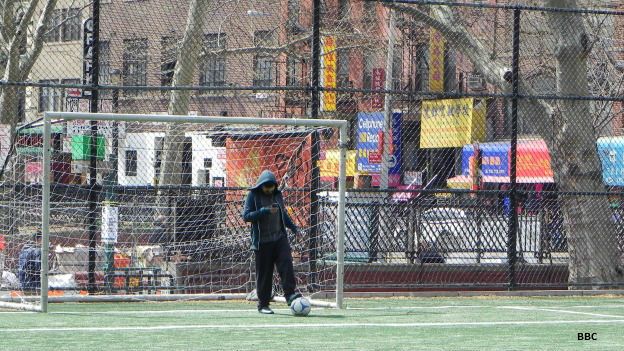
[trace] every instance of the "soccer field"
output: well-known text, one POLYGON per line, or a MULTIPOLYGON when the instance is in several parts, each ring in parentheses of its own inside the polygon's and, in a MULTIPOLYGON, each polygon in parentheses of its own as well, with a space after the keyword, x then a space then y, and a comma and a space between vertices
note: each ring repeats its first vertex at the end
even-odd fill
POLYGON ((309 317, 293 317, 285 305, 274 304, 276 315, 258 315, 254 304, 247 302, 218 302, 51 304, 48 314, 8 311, 0 311, 0 350, 264 350, 546 350, 624 350, 624 302, 621 297, 597 297, 567 298, 557 297, 523 298, 484 297, 480 298, 427 298, 349 299, 347 308, 343 310, 314 308, 309 317), (578 333, 594 333, 596 340, 578 341, 578 333))

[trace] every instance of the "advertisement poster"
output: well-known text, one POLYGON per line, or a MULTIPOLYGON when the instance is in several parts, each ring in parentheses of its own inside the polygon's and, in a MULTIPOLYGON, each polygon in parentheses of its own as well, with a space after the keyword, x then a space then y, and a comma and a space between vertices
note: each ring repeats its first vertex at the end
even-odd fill
POLYGON ((445 44, 444 39, 438 30, 430 29, 429 56, 429 91, 434 92, 444 92, 444 62, 445 44))
MULTIPOLYGON (((324 36, 322 40, 321 67, 322 65, 321 83, 324 88, 336 88, 337 80, 336 76, 337 72, 337 48, 334 36, 324 36)), ((321 110, 327 112, 336 111, 336 91, 323 91, 321 94, 321 110)))
MULTIPOLYGON (((262 171, 266 169, 272 171, 285 189, 284 194, 286 205, 296 223, 304 227, 309 219, 309 191, 302 190, 310 187, 312 171, 311 154, 312 156, 311 136, 259 136, 249 135, 238 137, 228 137, 226 141, 226 170, 227 188, 239 188, 241 189, 226 192, 227 202, 234 202, 241 201, 242 197, 246 195, 248 188, 254 186, 262 171)), ((236 209, 237 213, 242 209, 236 209)))
MULTIPOLYGON (((551 160, 547 146, 543 140, 519 140, 517 151, 517 173, 518 182, 525 183, 548 183, 553 182, 553 172, 551 166, 551 160)), ((503 183, 508 182, 510 174, 511 151, 509 142, 494 142, 479 144, 481 155, 482 173, 485 182, 498 182, 503 183)), ((474 153, 474 145, 465 145, 462 151, 462 175, 466 176, 470 176, 470 161, 473 157, 474 153)))
POLYGON ((474 107, 474 99, 470 98, 464 98, 460 99, 447 99, 424 101, 422 105, 421 133, 420 144, 420 148, 446 148, 463 147, 463 145, 478 141, 484 140, 485 136, 486 126, 485 122, 486 116, 486 108, 485 103, 478 103, 474 107))
MULTIPOLYGON (((374 176, 373 186, 378 183, 378 179, 381 169, 382 146, 384 115, 382 112, 365 113, 358 113, 357 124, 357 130, 358 138, 356 147, 357 151, 357 171, 364 174, 369 174, 374 176)), ((392 129, 389 137, 392 137, 392 149, 389 167, 389 182, 390 186, 396 186, 400 184, 400 179, 402 164, 402 154, 401 131, 402 114, 394 112, 392 116, 392 129)))

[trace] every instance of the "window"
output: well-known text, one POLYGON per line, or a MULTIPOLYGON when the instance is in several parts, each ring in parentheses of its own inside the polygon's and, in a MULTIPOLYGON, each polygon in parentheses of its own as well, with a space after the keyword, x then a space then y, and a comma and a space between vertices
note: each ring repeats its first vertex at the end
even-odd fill
POLYGON ((300 10, 300 0, 288 0, 287 6, 288 14, 288 26, 290 30, 292 30, 296 29, 299 24, 300 10))
POLYGON ((54 10, 51 15, 46 33, 45 34, 45 42, 56 42, 60 41, 60 29, 62 18, 62 10, 54 10))
MULTIPOLYGON (((39 98, 39 112, 52 111, 61 111, 62 108, 61 103, 61 89, 56 87, 44 86, 40 87, 39 98)), ((58 80, 41 80, 40 83, 45 84, 58 84, 58 80)))
MULTIPOLYGON (((267 87, 273 85, 275 77, 275 61, 273 57, 266 54, 257 54, 254 58, 254 79, 253 84, 254 86, 267 87)), ((256 31, 254 34, 254 46, 270 47, 276 45, 274 32, 270 31, 256 31)))
POLYGON ((372 77, 374 65, 374 56, 371 49, 365 50, 363 59, 364 59, 363 85, 363 89, 372 89, 372 77))
MULTIPOLYGON (((99 85, 112 85, 113 83, 111 77, 111 61, 110 42, 101 40, 99 44, 99 57, 98 61, 99 65, 99 85)), ((100 99, 110 99, 113 93, 109 90, 100 90, 99 95, 100 99)), ((119 85, 119 82, 114 83, 119 85)))
POLYGON ((401 90, 402 88, 401 83, 403 71, 403 53, 401 45, 395 45, 393 56, 393 63, 392 76, 393 82, 392 89, 397 90, 401 90))
MULTIPOLYGON (((147 52, 148 46, 147 39, 141 38, 143 39, 127 39, 123 41, 124 48, 123 57, 123 86, 145 86, 147 82, 147 52)), ((126 91, 126 94, 131 94, 136 95, 137 91, 126 91)))
POLYGON ((348 20, 350 11, 349 0, 339 0, 338 9, 339 18, 342 20, 348 20))
POLYGON ((155 173, 155 177, 158 179, 160 175, 162 163, 162 157, 164 149, 164 138, 162 137, 156 137, 155 140, 155 161, 154 165, 155 173))
POLYGON ((200 85, 211 87, 225 86, 226 58, 224 54, 213 54, 212 52, 225 49, 226 47, 226 38, 224 33, 215 34, 207 34, 204 39, 205 56, 200 68, 200 75, 199 79, 200 85))
POLYGON ((414 91, 421 92, 428 91, 429 80, 428 59, 428 46, 425 44, 418 44, 416 48, 416 72, 414 86, 414 91))
POLYGON ((444 92, 457 92, 458 88, 458 85, 456 69, 456 57, 455 52, 451 49, 445 48, 444 81, 444 92))
POLYGON ((138 162, 137 155, 137 150, 126 150, 125 153, 125 175, 128 176, 133 176, 131 177, 137 176, 137 170, 138 162))
POLYGON ((171 86, 173 81, 174 74, 177 61, 177 48, 178 42, 175 37, 162 37, 161 42, 161 86, 171 86))
POLYGON ((303 86, 303 63, 301 59, 295 57, 289 56, 287 60, 287 86, 303 86))
POLYGON ((212 163, 212 158, 204 158, 204 169, 211 169, 213 164, 212 163))
POLYGON ((376 3, 373 1, 367 1, 365 2, 364 3, 364 20, 369 21, 376 19, 376 3))
POLYGON ((63 22, 61 26, 61 36, 63 41, 76 41, 81 39, 81 17, 80 10, 75 8, 71 8, 62 11, 63 15, 63 22))
POLYGON ((44 38, 45 42, 61 42, 76 41, 81 39, 81 11, 77 8, 71 8, 67 9, 60 9, 54 10, 51 16, 48 28, 44 38))
POLYGON ((343 87, 347 88, 350 87, 349 69, 350 61, 350 53, 348 49, 337 49, 337 79, 338 87, 343 87))

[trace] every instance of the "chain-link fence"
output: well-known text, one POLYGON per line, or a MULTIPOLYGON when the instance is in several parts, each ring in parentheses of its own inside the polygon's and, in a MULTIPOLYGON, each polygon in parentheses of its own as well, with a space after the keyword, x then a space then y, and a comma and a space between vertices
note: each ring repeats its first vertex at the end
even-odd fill
MULTIPOLYGON (((363 1, 363 0, 0 1, 0 111, 3 125, 2 141, 1 235, 5 271, 17 270, 17 253, 39 224, 43 111, 340 119, 349 120, 345 285, 347 290, 476 289, 476 288, 620 288, 624 282, 624 232, 621 206, 624 185, 624 118, 621 117, 624 78, 624 6, 615 1, 478 1, 441 4, 439 1, 363 1)), ((151 193, 160 186, 189 186, 175 191, 199 212, 181 219, 197 224, 204 218, 216 228, 228 228, 223 210, 215 207, 242 206, 242 200, 219 200, 236 177, 211 156, 193 155, 193 138, 182 156, 181 179, 163 185, 159 161, 149 163, 153 177, 135 178, 144 171, 126 143, 125 154, 113 152, 117 139, 129 140, 134 133, 148 137, 135 147, 163 153, 169 130, 133 130, 131 126, 98 125, 104 145, 102 159, 89 147, 91 126, 69 121, 53 125, 53 169, 56 191, 52 198, 52 222, 58 214, 67 217, 60 221, 75 224, 65 233, 51 238, 60 255, 89 248, 98 251, 106 168, 120 173, 114 187, 122 207, 119 250, 161 243, 165 262, 215 262, 220 258, 210 254, 213 244, 200 234, 196 244, 186 248, 150 240, 172 228, 159 229, 155 223, 132 229, 133 213, 158 218, 151 193)), ((314 241, 318 265, 331 265, 334 259, 338 148, 336 135, 323 135, 319 143, 318 173, 309 185, 319 205, 308 208, 321 225, 314 241)), ((214 291, 209 284, 217 284, 220 290, 247 287, 253 270, 244 247, 231 247, 228 260, 239 259, 238 272, 229 271, 223 275, 238 275, 228 287, 228 279, 188 274, 187 291, 214 291)), ((90 275, 91 290, 99 287, 100 257, 83 250, 78 267, 59 272, 90 275)), ((231 133, 232 130, 212 128, 209 133, 231 133)))

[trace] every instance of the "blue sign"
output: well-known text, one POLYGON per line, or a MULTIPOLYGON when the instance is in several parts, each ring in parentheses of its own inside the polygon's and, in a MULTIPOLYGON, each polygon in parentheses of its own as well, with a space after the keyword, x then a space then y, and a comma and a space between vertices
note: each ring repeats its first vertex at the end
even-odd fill
POLYGON ((624 138, 618 137, 612 138, 599 138, 597 144, 599 156, 601 161, 603 178, 605 185, 612 186, 624 186, 624 138))
MULTIPOLYGON (((503 142, 493 142, 491 143, 482 143, 478 145, 481 151, 481 163, 482 176, 509 177, 509 160, 510 144, 503 142)), ((470 144, 464 146, 462 150, 462 175, 469 176, 470 174, 470 159, 474 153, 474 146, 470 144)))
MULTIPOLYGON (((380 132, 383 131, 384 117, 384 112, 378 112, 366 113, 360 112, 357 117, 357 170, 360 172, 366 172, 371 174, 380 173, 381 167, 381 159, 379 143, 380 132)), ((401 141, 402 135, 402 113, 393 113, 392 118, 392 140, 394 152, 391 156, 389 174, 400 174, 402 163, 402 145, 401 141)))

